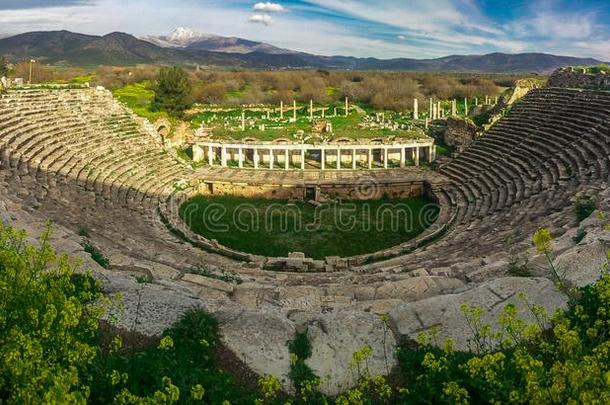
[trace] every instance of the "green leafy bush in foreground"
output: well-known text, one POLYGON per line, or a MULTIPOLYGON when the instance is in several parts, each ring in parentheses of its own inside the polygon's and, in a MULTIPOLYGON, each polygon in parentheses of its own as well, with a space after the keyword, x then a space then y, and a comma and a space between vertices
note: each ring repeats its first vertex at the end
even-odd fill
MULTIPOLYGON (((397 353, 400 366, 394 383, 390 385, 384 377, 371 375, 366 364, 373 350, 367 345, 353 355, 353 364, 336 366, 349 367, 360 377, 359 384, 336 398, 329 398, 317 393, 317 376, 307 367, 307 373, 298 373, 293 366, 292 375, 298 388, 296 397, 288 399, 279 394, 280 384, 274 376, 263 376, 259 381, 259 390, 246 388, 217 367, 216 350, 219 343, 216 320, 202 311, 188 312, 154 344, 143 349, 132 346, 122 347, 121 338, 99 330, 99 321, 108 302, 100 292, 100 287, 88 274, 77 274, 66 257, 56 255, 48 245, 49 233, 44 234, 39 246, 29 246, 25 241, 25 234, 0 225, 0 398, 0 403, 48 403, 187 404, 198 403, 221 404, 315 404, 516 403, 610 403, 610 275, 605 271, 599 282, 573 292, 569 309, 548 317, 540 307, 527 305, 539 322, 529 326, 520 320, 514 306, 507 306, 499 320, 500 332, 495 332, 481 321, 482 309, 463 307, 464 315, 473 329, 478 352, 468 353, 454 350, 451 340, 441 348, 433 346, 434 334, 423 335, 417 347, 401 346, 397 353)), ((312 349, 304 333, 297 335, 289 346, 293 365, 305 366, 312 349)), ((535 240, 539 251, 547 251, 551 243, 547 232, 538 232, 535 240)))
POLYGON ((44 234, 39 246, 29 246, 25 241, 25 234, 0 224, 0 403, 84 403, 89 394, 90 375, 87 370, 97 355, 97 348, 92 342, 98 331, 98 320, 102 313, 103 300, 95 282, 90 276, 75 274, 66 256, 57 256, 48 244, 49 232, 44 234))
MULTIPOLYGON (((146 349, 134 351, 129 348, 114 347, 113 350, 104 350, 94 364, 94 382, 91 389, 92 403, 145 403, 151 400, 156 403, 201 403, 200 399, 205 398, 206 403, 221 403, 226 400, 233 404, 252 404, 256 398, 256 393, 247 390, 236 384, 231 376, 217 368, 215 350, 218 344, 217 323, 211 316, 199 310, 194 310, 187 313, 171 328, 164 333, 158 345, 146 349)), ((116 339, 112 342, 121 342, 116 339)))

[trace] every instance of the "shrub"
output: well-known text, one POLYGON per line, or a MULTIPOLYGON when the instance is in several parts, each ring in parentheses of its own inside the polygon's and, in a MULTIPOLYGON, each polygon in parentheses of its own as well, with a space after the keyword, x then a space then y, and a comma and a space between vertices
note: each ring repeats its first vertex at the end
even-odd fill
POLYGON ((587 218, 595 211, 596 207, 596 201, 592 198, 588 198, 582 197, 577 200, 575 204, 576 215, 578 222, 582 221, 587 218))
POLYGON ((89 244, 88 242, 83 245, 85 252, 90 254, 91 258, 97 263, 104 268, 108 268, 110 266, 110 262, 109 261, 103 254, 99 249, 90 243, 89 244))
POLYGON ((587 232, 582 228, 578 228, 577 233, 572 239, 577 244, 581 242, 587 234, 587 232))
POLYGON ((258 396, 257 392, 247 390, 233 381, 232 377, 219 369, 216 362, 215 352, 219 342, 217 330, 217 322, 208 314, 200 310, 193 310, 184 314, 174 326, 164 332, 163 337, 158 345, 137 352, 126 348, 120 351, 103 350, 91 370, 94 382, 91 388, 93 403, 110 403, 125 399, 136 402, 163 396, 174 395, 174 402, 187 404, 192 403, 201 403, 196 398, 202 396, 206 403, 220 404, 227 400, 232 404, 252 404, 258 396))
POLYGON ((543 309, 527 304, 539 323, 530 326, 518 319, 516 308, 511 305, 507 306, 499 320, 501 328, 499 334, 493 333, 488 325, 480 324, 480 312, 475 310, 469 311, 471 327, 478 333, 496 342, 496 349, 476 353, 455 351, 449 340, 442 349, 431 346, 428 340, 422 339, 423 345, 413 350, 403 347, 398 353, 401 370, 409 390, 401 390, 400 403, 418 403, 422 397, 433 403, 610 403, 610 386, 606 383, 610 372, 610 357, 609 353, 610 333, 610 275, 606 270, 598 282, 582 289, 566 312, 558 312, 550 320, 550 328, 544 329, 546 316, 543 309))
POLYGON ((79 226, 78 233, 78 235, 82 237, 88 238, 90 237, 90 233, 88 227, 85 225, 81 225, 83 226, 79 226))
POLYGON ((7 76, 9 72, 9 65, 7 60, 4 56, 0 56, 0 77, 7 76))
POLYGON ((50 231, 46 231, 42 237, 39 246, 31 246, 25 243, 25 233, 0 225, 0 335, 0 403, 84 403, 88 400, 90 377, 87 370, 94 360, 97 350, 93 343, 98 327, 98 318, 102 315, 104 302, 97 284, 88 274, 77 274, 65 256, 57 256, 49 245, 50 231))

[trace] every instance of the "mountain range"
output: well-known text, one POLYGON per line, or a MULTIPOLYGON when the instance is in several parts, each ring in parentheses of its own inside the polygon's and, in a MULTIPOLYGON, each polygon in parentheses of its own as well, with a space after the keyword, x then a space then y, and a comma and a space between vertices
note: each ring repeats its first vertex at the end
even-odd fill
POLYGON ((456 55, 433 59, 396 58, 392 59, 362 58, 346 56, 322 56, 284 49, 267 44, 238 38, 201 34, 182 28, 167 36, 146 37, 139 39, 129 34, 116 32, 101 36, 81 34, 67 31, 49 31, 31 32, 0 39, 0 54, 14 61, 32 58, 53 64, 88 66, 104 65, 167 64, 196 65, 207 67, 271 69, 307 69, 397 70, 439 72, 527 73, 546 73, 565 65, 593 65, 602 63, 596 59, 561 56, 540 53, 469 55, 456 55))

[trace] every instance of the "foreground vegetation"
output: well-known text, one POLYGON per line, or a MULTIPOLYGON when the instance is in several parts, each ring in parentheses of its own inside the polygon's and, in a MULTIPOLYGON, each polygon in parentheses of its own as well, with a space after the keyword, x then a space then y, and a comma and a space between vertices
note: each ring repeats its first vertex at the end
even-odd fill
MULTIPOLYGON (((507 306, 499 320, 500 330, 497 334, 480 322, 481 309, 464 307, 464 315, 473 329, 475 341, 489 343, 478 345, 479 353, 457 352, 450 341, 438 348, 434 344, 434 332, 421 337, 418 347, 402 345, 396 354, 401 365, 391 385, 384 377, 371 375, 365 366, 372 349, 366 346, 355 353, 350 364, 336 366, 352 368, 360 376, 359 385, 336 398, 328 398, 318 392, 319 379, 306 364, 312 350, 306 333, 298 333, 289 345, 292 364, 290 375, 297 390, 294 398, 281 394, 279 381, 274 376, 264 376, 249 389, 218 368, 216 354, 219 344, 216 322, 210 315, 200 311, 188 312, 159 339, 144 345, 124 344, 113 328, 101 327, 100 318, 111 303, 101 293, 101 286, 87 274, 76 272, 68 257, 58 256, 48 245, 49 233, 44 235, 39 246, 27 245, 24 233, 0 225, 0 403, 42 403, 191 404, 341 404, 439 403, 446 404, 487 403, 580 403, 603 404, 610 402, 610 277, 607 267, 598 283, 570 292, 572 300, 567 311, 549 315, 536 306, 528 306, 539 322, 530 326, 521 321, 514 306, 507 306)), ((535 241, 540 251, 547 251, 550 241, 548 231, 538 232, 535 241)))
POLYGON ((374 252, 397 245, 413 238, 434 222, 438 213, 438 206, 423 198, 395 199, 386 199, 366 201, 342 201, 325 203, 318 206, 299 201, 271 200, 263 198, 217 197, 196 196, 181 206, 180 214, 193 231, 209 239, 215 239, 221 244, 244 252, 268 256, 286 257, 290 252, 303 252, 309 257, 319 259, 329 256, 350 256, 374 252))

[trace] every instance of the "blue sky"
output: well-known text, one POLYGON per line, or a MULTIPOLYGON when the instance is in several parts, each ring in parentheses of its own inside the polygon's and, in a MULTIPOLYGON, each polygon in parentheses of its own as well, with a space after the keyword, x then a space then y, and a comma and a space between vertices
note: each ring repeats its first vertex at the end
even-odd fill
POLYGON ((327 55, 373 56, 381 58, 404 57, 426 58, 458 54, 477 54, 493 52, 540 52, 589 57, 610 61, 610 0, 531 0, 527 1, 487 0, 289 0, 282 1, 200 0, 0 0, 0 34, 11 34, 35 30, 66 29, 82 33, 102 34, 114 31, 128 32, 138 36, 167 34, 180 25, 201 32, 265 41, 280 47, 327 55))

